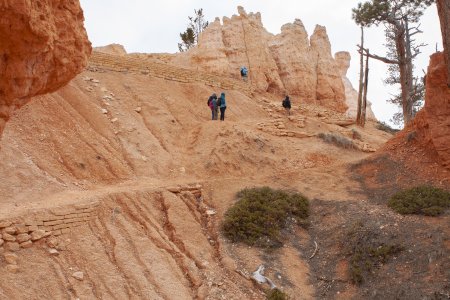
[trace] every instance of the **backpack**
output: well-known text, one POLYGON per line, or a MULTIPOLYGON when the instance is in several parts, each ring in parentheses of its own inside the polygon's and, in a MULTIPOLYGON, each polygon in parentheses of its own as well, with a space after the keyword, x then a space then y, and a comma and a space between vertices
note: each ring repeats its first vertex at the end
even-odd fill
POLYGON ((219 99, 217 101, 217 106, 220 107, 222 103, 222 99, 220 96, 219 99))
POLYGON ((282 102, 282 107, 285 108, 286 108, 287 105, 286 100, 285 98, 282 102))
POLYGON ((207 102, 207 106, 210 106, 212 100, 212 96, 211 98, 210 96, 207 102))

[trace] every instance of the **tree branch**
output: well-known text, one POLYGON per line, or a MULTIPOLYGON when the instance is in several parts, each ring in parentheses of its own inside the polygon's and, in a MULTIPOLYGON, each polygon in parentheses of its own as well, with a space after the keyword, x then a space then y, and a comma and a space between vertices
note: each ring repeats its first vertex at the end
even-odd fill
POLYGON ((386 57, 382 57, 374 54, 368 53, 368 50, 364 48, 363 48, 359 45, 357 45, 359 49, 358 52, 359 53, 361 54, 362 50, 364 52, 363 55, 383 62, 389 64, 399 64, 399 61, 397 60, 393 60, 386 57))

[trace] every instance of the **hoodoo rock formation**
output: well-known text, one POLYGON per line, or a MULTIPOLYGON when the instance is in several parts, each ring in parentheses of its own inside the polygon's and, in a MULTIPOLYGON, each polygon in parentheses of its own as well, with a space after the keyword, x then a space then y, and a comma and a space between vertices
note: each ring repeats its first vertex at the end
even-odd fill
MULTIPOLYGON (((356 117, 357 106, 358 92, 354 88, 349 80, 346 75, 349 67, 351 58, 350 53, 345 51, 335 53, 335 59, 343 82, 345 90, 345 94, 346 104, 348 107, 346 114, 350 117, 356 117)), ((376 118, 371 108, 371 104, 368 100, 366 110, 366 118, 376 120, 376 118)))
POLYGON ((335 61, 331 53, 331 46, 324 26, 317 26, 310 39, 301 21, 296 19, 294 23, 284 25, 278 35, 269 34, 263 26, 260 13, 246 13, 242 7, 238 7, 239 15, 235 15, 230 18, 224 17, 222 25, 218 18, 202 33, 197 47, 185 53, 174 58, 175 64, 204 69, 202 70, 239 78, 239 70, 241 66, 249 67, 249 76, 251 84, 255 86, 258 91, 265 91, 282 94, 286 93, 306 102, 319 104, 340 112, 346 111, 344 86, 335 61))
POLYGON ((78 0, 69 1, 49 0, 38 1, 12 0, 5 0, 0 2, 0 11, 1 17, 0 28, 0 134, 2 133, 6 122, 13 111, 26 103, 30 97, 55 91, 67 83, 85 68, 91 50, 91 46, 84 28, 84 16, 78 0))
POLYGON ((447 85, 447 68, 444 57, 444 53, 434 53, 431 58, 426 79, 426 94, 425 105, 415 118, 411 127, 417 133, 419 141, 423 142, 428 150, 436 153, 444 167, 450 170, 450 91, 447 85))

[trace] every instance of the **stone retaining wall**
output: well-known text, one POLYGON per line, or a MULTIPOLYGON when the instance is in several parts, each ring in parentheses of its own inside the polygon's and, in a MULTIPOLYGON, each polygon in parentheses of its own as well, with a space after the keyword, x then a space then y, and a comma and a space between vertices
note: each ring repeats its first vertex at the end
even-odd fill
MULTIPOLYGON (((97 212, 100 201, 83 204, 76 204, 37 211, 31 211, 24 217, 19 217, 10 219, 0 220, 0 253, 5 252, 14 252, 18 251, 22 248, 28 248, 32 247, 34 243, 44 238, 52 236, 57 236, 70 233, 72 229, 84 225, 97 216, 97 212)), ((177 194, 187 192, 192 194, 198 198, 202 196, 202 185, 198 184, 189 184, 164 188, 167 190, 177 194)))
POLYGON ((161 63, 147 61, 142 59, 126 56, 113 55, 94 51, 91 56, 89 62, 88 70, 93 71, 101 70, 103 69, 118 72, 132 72, 139 74, 160 78, 167 80, 183 83, 202 83, 209 86, 222 88, 228 90, 238 90, 250 96, 255 89, 255 87, 250 84, 234 79, 205 73, 194 70, 186 69, 161 63))
POLYGON ((99 203, 94 202, 86 204, 80 204, 63 207, 59 207, 48 210, 36 212, 31 212, 27 217, 8 220, 0 220, 0 251, 10 251, 14 252, 20 250, 20 248, 28 248, 41 239, 50 236, 55 236, 70 233, 71 229, 88 223, 92 218, 96 216, 96 210, 99 203))

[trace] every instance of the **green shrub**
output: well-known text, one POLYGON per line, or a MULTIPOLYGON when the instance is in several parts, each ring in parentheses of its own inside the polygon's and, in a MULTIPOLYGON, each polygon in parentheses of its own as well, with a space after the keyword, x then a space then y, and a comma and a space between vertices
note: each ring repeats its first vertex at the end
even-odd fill
POLYGON ((440 189, 429 186, 421 186, 399 192, 393 195, 388 202, 388 206, 400 214, 419 214, 431 216, 436 216, 441 214, 450 207, 450 193, 440 189))
POLYGON ((238 200, 225 214, 222 227, 225 237, 234 242, 241 242, 252 245, 269 248, 278 247, 282 246, 281 237, 281 230, 285 228, 290 222, 301 223, 308 217, 309 211, 309 203, 307 198, 298 193, 293 193, 280 190, 275 190, 268 187, 261 187, 241 190, 236 196, 238 200))
POLYGON ((349 149, 353 149, 356 147, 355 146, 351 140, 343 136, 335 134, 329 133, 321 133, 317 136, 326 142, 330 143, 342 148, 349 149))
POLYGON ((400 129, 395 129, 391 127, 387 124, 383 122, 378 122, 376 126, 377 129, 383 131, 388 132, 386 133, 394 134, 398 132, 399 130, 400 129))
POLYGON ((276 288, 274 289, 272 289, 267 292, 266 293, 266 299, 269 300, 288 300, 289 298, 287 294, 276 288))

